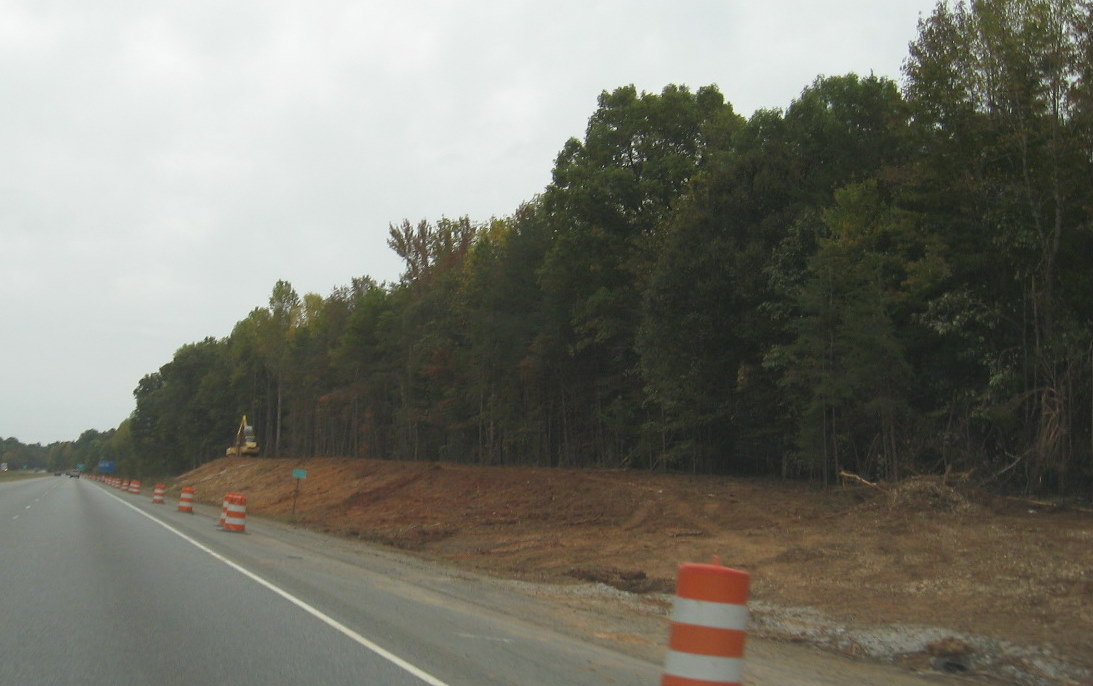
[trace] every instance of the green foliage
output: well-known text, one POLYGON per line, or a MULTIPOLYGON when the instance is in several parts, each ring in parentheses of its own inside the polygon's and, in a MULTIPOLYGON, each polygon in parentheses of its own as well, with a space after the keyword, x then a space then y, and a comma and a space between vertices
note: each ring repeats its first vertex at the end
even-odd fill
POLYGON ((44 469, 51 472, 71 470, 82 464, 90 470, 95 468, 100 460, 121 461, 129 454, 130 448, 128 444, 128 420, 117 429, 101 432, 94 430, 84 431, 76 441, 62 441, 43 446, 39 444, 24 444, 14 437, 0 440, 0 462, 7 462, 11 470, 24 469, 35 470, 44 469))
POLYGON ((767 350, 792 333, 785 331, 794 312, 794 293, 807 276, 807 263, 824 228, 817 219, 839 185, 880 173, 904 160, 907 136, 906 111, 894 84, 885 80, 853 76, 819 79, 784 113, 764 110, 755 114, 701 172, 678 203, 644 299, 644 317, 638 343, 647 394, 660 405, 659 427, 689 447, 673 453, 673 459, 699 463, 707 469, 777 471, 791 434, 790 399, 781 396, 771 365, 762 364, 767 350))
POLYGON ((636 348, 642 317, 642 297, 663 243, 672 208, 695 174, 719 151, 707 147, 710 142, 726 142, 743 123, 714 87, 701 88, 695 95, 684 87, 668 86, 659 95, 637 92, 632 86, 601 94, 597 112, 591 117, 584 141, 570 140, 556 160, 553 181, 542 200, 554 233, 540 272, 548 316, 540 342, 561 347, 542 351, 563 370, 559 377, 567 382, 550 391, 549 402, 563 414, 556 420, 562 428, 562 443, 556 447, 558 462, 585 461, 580 455, 595 453, 597 464, 658 464, 653 452, 661 442, 656 435, 639 440, 651 417, 644 402, 644 387, 636 348))
POLYGON ((918 268, 932 257, 912 260, 920 252, 912 218, 883 202, 873 181, 837 191, 834 206, 823 214, 830 236, 820 240, 818 249, 809 262, 807 280, 797 297, 798 318, 789 325, 795 339, 782 349, 775 348, 770 359, 782 367, 782 382, 798 406, 800 454, 812 471, 827 475, 847 468, 895 480, 914 456, 903 454, 908 441, 912 371, 897 333, 896 318, 899 306, 915 294, 902 292, 908 284, 917 290, 923 286, 910 275, 930 270, 918 268))
POLYGON ((223 382, 227 366, 224 361, 226 347, 223 342, 208 338, 199 343, 185 345, 176 352, 172 360, 156 373, 145 377, 134 392, 137 405, 128 428, 137 458, 130 464, 124 459, 118 468, 128 468, 132 476, 178 473, 195 467, 214 456, 216 446, 227 444, 227 437, 235 431, 229 420, 230 404, 223 382))
POLYGON ((1090 5, 1069 0, 986 0, 952 8, 943 5, 923 23, 907 64, 908 92, 923 150, 919 199, 941 238, 952 247, 954 277, 947 290, 932 303, 925 320, 959 349, 960 356, 977 367, 984 382, 969 393, 968 385, 948 389, 949 395, 970 397, 958 424, 981 427, 965 434, 964 454, 992 450, 999 465, 1014 457, 1026 467, 1020 476, 1026 487, 1062 487, 1081 472, 1075 450, 1090 428, 1075 410, 1089 400, 1080 379, 1090 373, 1086 344, 1090 324, 1088 290, 1080 295, 1073 286, 1087 281, 1090 232, 1089 188, 1093 187, 1093 149, 1089 145, 1090 5), (981 322, 991 333, 989 340, 952 329, 946 318, 981 322), (974 443, 977 434, 989 436, 989 443, 974 443))
POLYGON ((34 470, 51 468, 49 461, 49 449, 38 444, 26 445, 20 442, 17 438, 11 437, 0 440, 0 462, 6 462, 12 470, 26 468, 34 470))

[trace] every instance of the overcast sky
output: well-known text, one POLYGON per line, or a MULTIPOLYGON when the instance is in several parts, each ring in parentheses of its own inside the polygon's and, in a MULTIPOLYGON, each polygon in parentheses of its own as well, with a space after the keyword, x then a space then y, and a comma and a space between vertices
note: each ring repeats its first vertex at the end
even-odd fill
POLYGON ((877 74, 897 79, 920 15, 931 12, 935 0, 559 0, 367 1, 303 0, 0 0, 0 436, 46 444, 116 427, 133 411, 136 382, 170 360, 179 346, 211 336, 222 338, 255 307, 264 306, 277 279, 324 296, 358 275, 396 281, 402 265, 385 244, 389 223, 467 215, 476 221, 508 215, 547 186, 554 158, 569 137, 581 137, 601 91, 629 84, 657 94, 669 82, 696 88, 715 83, 739 113, 786 106, 818 75, 877 74))

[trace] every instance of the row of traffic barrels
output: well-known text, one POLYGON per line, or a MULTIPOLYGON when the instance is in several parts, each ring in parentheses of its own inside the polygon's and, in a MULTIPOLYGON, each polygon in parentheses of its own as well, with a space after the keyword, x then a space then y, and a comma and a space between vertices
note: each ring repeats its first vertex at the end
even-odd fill
MULTIPOLYGON (((231 492, 225 495, 218 525, 226 531, 237 532, 245 532, 245 522, 247 498, 244 494, 231 492)), ((96 474, 93 478, 107 485, 132 494, 140 494, 142 485, 140 480, 126 480, 96 474)), ((195 490, 192 486, 185 486, 181 489, 178 507, 178 511, 193 514, 195 490)), ((154 486, 152 504, 161 504, 165 502, 166 484, 159 483, 154 486)))
POLYGON ((141 480, 125 480, 118 478, 99 475, 94 475, 86 478, 92 478, 112 487, 134 494, 139 494, 141 491, 141 480))

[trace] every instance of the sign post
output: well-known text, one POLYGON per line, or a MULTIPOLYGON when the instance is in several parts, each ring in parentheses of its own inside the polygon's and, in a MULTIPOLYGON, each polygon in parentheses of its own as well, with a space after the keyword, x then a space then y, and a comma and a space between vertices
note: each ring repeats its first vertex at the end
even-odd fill
POLYGON ((296 508, 297 500, 300 489, 300 481, 307 478, 307 470, 303 469, 293 469, 293 476, 296 480, 296 484, 294 492, 292 514, 294 516, 296 512, 296 508))

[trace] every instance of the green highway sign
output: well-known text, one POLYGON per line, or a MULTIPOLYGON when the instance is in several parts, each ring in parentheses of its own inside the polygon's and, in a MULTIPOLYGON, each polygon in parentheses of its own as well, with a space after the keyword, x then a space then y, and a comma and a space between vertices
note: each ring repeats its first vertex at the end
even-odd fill
POLYGON ((293 477, 297 479, 303 479, 307 478, 307 470, 303 469, 293 469, 293 477))

